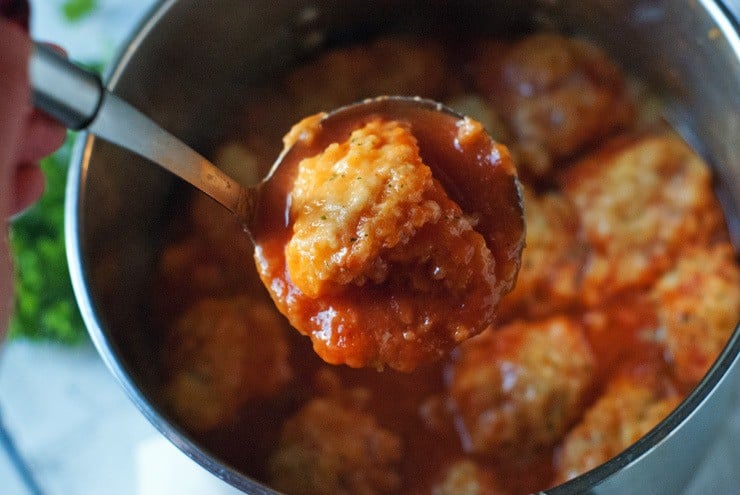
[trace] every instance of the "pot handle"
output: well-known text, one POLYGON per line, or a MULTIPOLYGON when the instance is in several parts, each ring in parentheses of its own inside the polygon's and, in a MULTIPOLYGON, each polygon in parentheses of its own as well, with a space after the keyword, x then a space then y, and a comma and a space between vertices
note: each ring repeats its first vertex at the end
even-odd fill
POLYGON ((46 46, 34 42, 29 63, 29 71, 34 105, 49 114, 70 129, 77 130, 84 129, 95 119, 101 104, 104 92, 102 83, 98 75, 87 71, 75 65, 61 54, 46 46))

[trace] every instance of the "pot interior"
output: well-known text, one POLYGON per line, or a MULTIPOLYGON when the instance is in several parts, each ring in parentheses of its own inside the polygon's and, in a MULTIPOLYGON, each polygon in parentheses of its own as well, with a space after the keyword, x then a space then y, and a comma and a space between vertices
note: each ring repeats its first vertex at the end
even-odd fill
MULTIPOLYGON (((224 0, 216 10, 194 0, 163 2, 135 37, 110 74, 109 87, 207 157, 231 135, 245 102, 255 97, 257 87, 328 47, 369 39, 381 33, 410 33, 421 36, 448 36, 457 33, 497 34, 526 32, 545 27, 586 37, 602 47, 627 70, 645 79, 662 99, 673 125, 712 164, 735 246, 740 245, 740 149, 735 141, 740 127, 740 67, 737 36, 725 38, 732 26, 715 18, 711 2, 690 2, 682 9, 637 1, 553 2, 392 1, 368 2, 291 2, 224 0)), ((70 187, 76 217, 73 231, 83 288, 82 304, 95 342, 110 362, 114 362, 120 380, 153 422, 191 456, 237 486, 257 492, 263 488, 222 464, 218 454, 206 451, 169 417, 161 406, 157 354, 162 343, 152 337, 150 315, 151 274, 162 245, 164 227, 171 218, 184 215, 177 200, 190 190, 160 169, 131 154, 106 143, 88 137, 77 183, 70 187)))

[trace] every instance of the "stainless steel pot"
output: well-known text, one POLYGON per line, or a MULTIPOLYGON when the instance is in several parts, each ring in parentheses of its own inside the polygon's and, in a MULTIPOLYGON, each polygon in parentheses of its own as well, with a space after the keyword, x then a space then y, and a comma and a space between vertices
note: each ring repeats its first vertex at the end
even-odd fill
MULTIPOLYGON (((735 245, 740 247, 740 146, 740 44, 736 23, 728 11, 712 0, 669 2, 638 0, 450 2, 440 0, 408 1, 266 1, 222 0, 217 7, 197 0, 168 0, 156 6, 118 58, 108 79, 108 86, 207 156, 224 137, 233 114, 251 85, 329 42, 381 31, 406 30, 427 33, 444 26, 464 30, 518 30, 539 22, 586 35, 608 50, 624 66, 647 78, 662 95, 678 128, 711 162, 721 183, 726 213, 731 222, 735 245)), ((155 387, 157 374, 144 300, 165 220, 174 213, 171 195, 180 183, 159 169, 126 152, 88 136, 79 143, 67 190, 66 234, 73 283, 90 334, 104 360, 144 415, 182 451, 219 477, 250 494, 274 493, 208 452, 163 412, 155 387)), ((644 438, 617 457, 567 484, 549 490, 553 495, 580 493, 609 494, 639 493, 676 494, 686 485, 732 407, 731 396, 740 387, 740 330, 736 329, 727 347, 700 385, 670 416, 644 438)))

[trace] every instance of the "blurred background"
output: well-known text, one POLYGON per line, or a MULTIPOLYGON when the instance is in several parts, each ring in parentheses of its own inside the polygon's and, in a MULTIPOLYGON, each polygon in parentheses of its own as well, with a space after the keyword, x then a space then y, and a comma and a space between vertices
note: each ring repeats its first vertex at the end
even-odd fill
MULTIPOLYGON (((109 495, 228 494, 237 492, 206 472, 163 439, 135 408, 102 363, 87 336, 73 296, 67 268, 63 234, 63 204, 66 175, 75 134, 70 134, 64 148, 41 164, 47 177, 47 190, 41 202, 12 223, 11 242, 18 273, 16 280, 17 301, 9 339, 0 355, 0 495, 6 495, 109 495)), ((36 40, 51 41, 66 48, 72 59, 104 73, 110 61, 156 0, 32 0, 32 34, 36 40)), ((740 413, 728 419, 727 430, 685 494, 731 494, 740 486, 740 413)))

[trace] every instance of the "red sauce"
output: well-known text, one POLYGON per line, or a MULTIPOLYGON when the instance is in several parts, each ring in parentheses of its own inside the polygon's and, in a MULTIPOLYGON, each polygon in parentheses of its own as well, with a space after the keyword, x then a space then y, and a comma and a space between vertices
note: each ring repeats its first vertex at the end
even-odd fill
MULTIPOLYGON (((541 186, 556 197, 539 208, 558 208, 540 224, 530 223, 532 246, 538 236, 553 240, 551 225, 560 222, 557 239, 571 239, 572 249, 564 254, 565 259, 533 256, 529 277, 538 294, 522 301, 516 290, 508 296, 517 308, 504 316, 510 321, 528 322, 556 313, 577 320, 590 347, 595 365, 592 386, 585 398, 579 421, 600 398, 614 376, 627 376, 675 400, 694 385, 677 381, 674 361, 666 345, 660 303, 647 284, 593 291, 597 298, 584 298, 583 277, 594 265, 595 242, 583 232, 582 214, 594 214, 593 206, 577 212, 555 172, 577 158, 569 153, 578 147, 604 146, 601 137, 617 130, 613 124, 632 112, 632 104, 623 93, 624 82, 614 65, 594 46, 541 36, 526 43, 493 42, 476 60, 469 60, 454 47, 447 55, 456 61, 455 71, 465 64, 472 64, 473 82, 461 77, 445 91, 426 89, 432 73, 444 80, 438 67, 440 46, 427 49, 416 41, 385 40, 382 45, 394 47, 377 57, 375 44, 339 51, 287 79, 312 95, 326 87, 325 74, 356 72, 357 58, 369 53, 367 64, 378 79, 391 81, 418 62, 434 67, 418 86, 398 92, 441 99, 451 95, 501 93, 499 85, 512 69, 523 68, 505 93, 506 103, 518 89, 532 87, 537 91, 516 93, 517 106, 504 108, 504 122, 516 136, 511 148, 532 174, 544 180, 531 183, 533 201, 542 196, 541 186), (517 119, 518 110, 549 126, 560 122, 548 113, 528 112, 532 108, 568 113, 566 121, 575 124, 557 129, 574 133, 564 140, 537 125, 527 139, 532 119, 517 119), (527 67, 554 72, 557 84, 537 86, 538 77, 527 76, 527 67), (538 64, 539 52, 565 55, 569 64, 538 64), (607 109, 588 95, 611 89, 615 95, 599 99, 618 102, 607 109), (403 64, 385 63, 389 52, 408 54, 403 64), (314 83, 305 84, 306 75, 318 74, 314 83), (538 305, 537 297, 557 304, 538 305), (608 75, 603 81, 591 74, 596 72, 608 75), (538 312, 518 310, 519 303, 538 312), (541 157, 544 168, 535 167, 541 157), (585 93, 579 89, 586 80, 585 93)), ((365 410, 384 428, 400 436, 404 445, 399 471, 403 481, 400 494, 428 494, 452 463, 467 458, 491 474, 504 492, 512 495, 538 492, 556 483, 559 443, 510 457, 465 452, 459 433, 461 429, 448 403, 451 359, 420 365, 411 373, 328 365, 316 355, 310 340, 294 331, 288 331, 289 362, 294 379, 273 397, 248 401, 230 421, 209 432, 190 432, 197 442, 218 460, 269 485, 268 461, 280 440, 282 427, 309 401, 323 393, 314 378, 321 368, 331 368, 345 388, 361 387, 370 394, 365 410)), ((424 119, 413 118, 413 134, 418 141, 422 158, 449 197, 465 212, 475 212, 479 219, 476 228, 495 249, 498 279, 507 280, 515 271, 522 230, 521 217, 506 209, 517 192, 510 181, 498 181, 496 173, 509 177, 502 149, 482 147, 465 152, 438 144, 454 141, 459 129, 423 125, 424 119), (458 159, 469 160, 467 167, 452 166, 458 159)), ((296 163, 279 171, 262 192, 261 203, 266 214, 252 230, 259 242, 256 259, 263 272, 262 278, 273 292, 286 289, 292 298, 302 297, 289 285, 283 251, 293 226, 288 199, 298 169, 296 163)), ((361 122, 351 116, 321 140, 293 151, 301 156, 319 153, 332 141, 342 142, 361 122)), ((609 240, 619 245, 636 240, 623 251, 629 254, 639 250, 640 243, 654 245, 655 229, 651 227, 642 235, 617 234, 609 240)), ((594 183, 605 188, 597 197, 625 190, 632 205, 636 187, 644 187, 644 181, 631 182, 623 178, 607 188, 600 177, 594 183)), ((709 187, 703 181, 691 180, 697 198, 709 198, 708 217, 722 216, 709 187)), ((279 117, 281 108, 293 123, 294 101, 277 99, 282 105, 268 103, 266 115, 279 117)), ((682 229, 693 221, 699 231, 707 214, 687 214, 685 210, 674 215, 682 229)), ((705 287, 720 287, 723 297, 730 285, 701 284, 691 305, 692 309, 707 298, 705 287)), ((650 154, 637 161, 635 175, 645 179, 646 164, 655 163, 650 154)), ((163 325, 185 305, 179 302, 158 316, 163 325)), ((190 258, 196 268, 211 267, 203 260, 213 257, 197 249, 198 259, 190 258)), ((615 269, 614 259, 604 258, 610 274, 631 275, 630 271, 615 269)), ((647 199, 667 189, 660 181, 646 191, 647 199)), ((594 171, 603 171, 610 162, 608 153, 595 162, 594 171)), ((738 273, 734 257, 716 271, 738 273)), ((338 79, 330 81, 348 91, 360 86, 357 76, 349 86, 338 79)), ((262 305, 263 291, 252 287, 246 291, 262 305)), ((345 299, 351 303, 370 294, 360 289, 345 299)), ((184 285, 179 277, 166 287, 174 292, 184 285)), ((699 258, 702 274, 712 278, 704 260, 699 258)), ((575 173, 569 187, 583 183, 583 177, 575 173)), ((685 235, 674 235, 679 245, 683 249, 685 235)), ((486 100, 493 108, 502 104, 493 98, 486 100)), ((702 244, 702 250, 717 240, 713 237, 702 244)), ((712 308, 722 313, 722 306, 712 300, 712 308)), ((188 299, 200 299, 201 292, 189 294, 188 299)), ((539 246, 555 247, 539 238, 539 246)), ((370 95, 352 93, 352 100, 370 95)), ((623 227, 628 224, 620 219, 613 225, 623 227)), ((177 264, 176 274, 188 273, 177 264)), ((614 432, 595 430, 607 437, 614 432)), ((727 239, 724 227, 718 239, 727 239)), ((261 130, 250 137, 259 141, 261 130)), ((392 119, 403 120, 410 116, 396 116, 392 119)), ((680 201, 686 194, 674 194, 680 201)))

